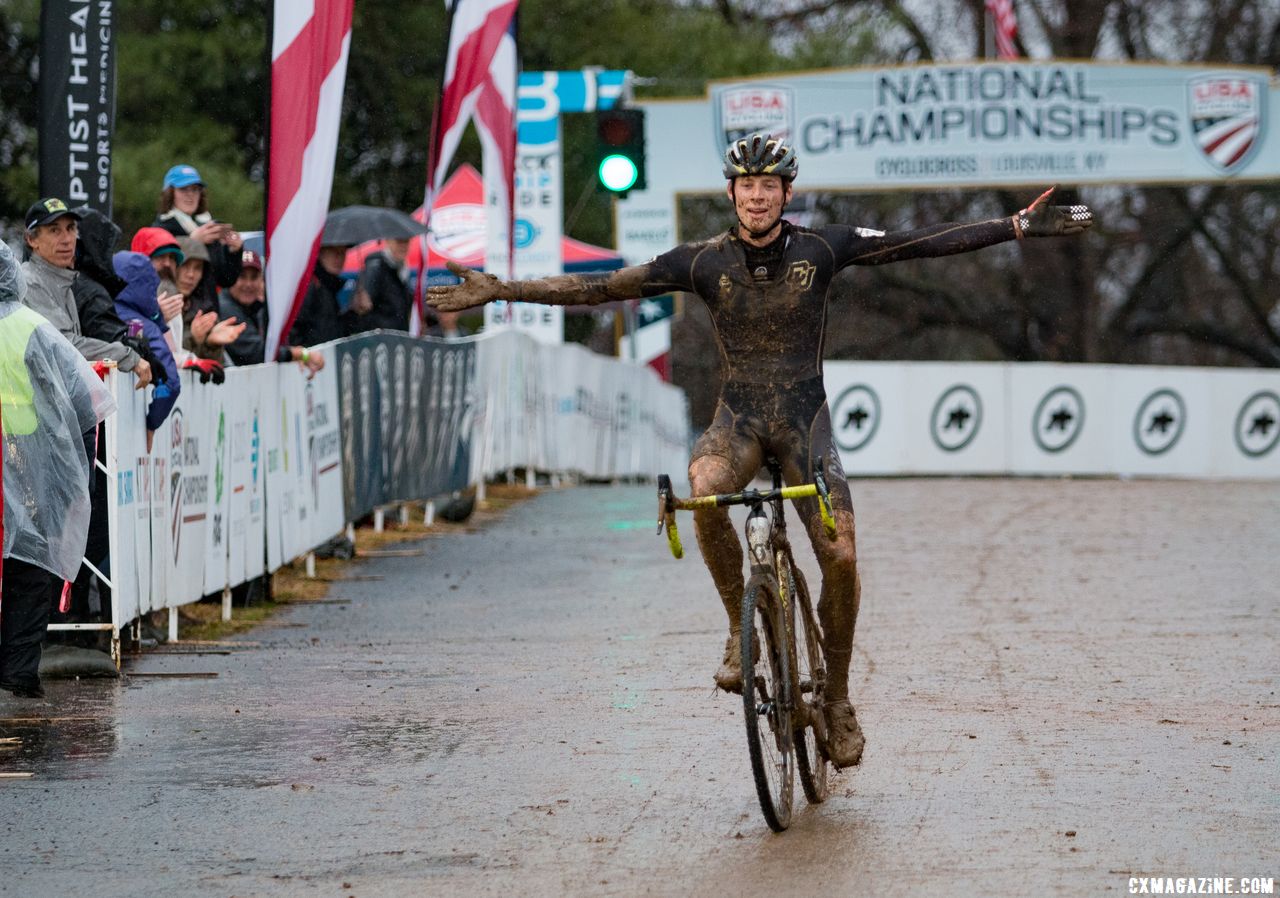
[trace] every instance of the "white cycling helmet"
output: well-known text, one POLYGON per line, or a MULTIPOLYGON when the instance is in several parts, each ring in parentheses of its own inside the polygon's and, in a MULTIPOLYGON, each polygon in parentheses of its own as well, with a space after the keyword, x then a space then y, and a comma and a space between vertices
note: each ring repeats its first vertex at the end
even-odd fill
POLYGON ((793 148, 768 134, 756 132, 731 143, 725 152, 723 170, 724 175, 728 180, 747 175, 777 174, 785 181, 793 181, 798 173, 798 161, 793 148))

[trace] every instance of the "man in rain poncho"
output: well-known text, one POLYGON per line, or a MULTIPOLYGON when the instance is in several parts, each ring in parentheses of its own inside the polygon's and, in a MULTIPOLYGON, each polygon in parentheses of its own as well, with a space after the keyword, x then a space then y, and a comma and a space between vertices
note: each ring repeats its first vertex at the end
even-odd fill
POLYGON ((86 438, 115 407, 113 398, 80 353, 51 323, 21 303, 27 288, 22 272, 9 247, 0 241, 0 428, 3 432, 3 567, 0 578, 0 687, 22 697, 42 697, 38 670, 41 646, 61 581, 75 579, 85 547, 90 515, 89 484, 90 454, 86 452, 86 438))

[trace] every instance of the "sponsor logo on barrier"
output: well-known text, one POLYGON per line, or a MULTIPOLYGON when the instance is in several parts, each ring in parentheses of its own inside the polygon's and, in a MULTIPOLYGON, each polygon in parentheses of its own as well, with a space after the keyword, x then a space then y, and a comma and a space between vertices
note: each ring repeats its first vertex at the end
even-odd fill
POLYGON ((1063 385, 1054 388, 1046 393, 1037 406, 1032 419, 1032 432, 1036 445, 1049 454, 1062 452, 1072 445, 1083 429, 1085 409, 1083 397, 1072 387, 1063 385))
POLYGON ((1270 453, 1280 441, 1280 396, 1270 391, 1259 391, 1248 398, 1242 405, 1235 421, 1234 430, 1235 444, 1244 455, 1251 458, 1260 458, 1270 453))
POLYGON ((1195 145, 1212 165, 1224 173, 1230 173, 1244 166, 1261 146, 1264 121, 1264 105, 1262 101, 1266 88, 1265 82, 1237 76, 1210 75, 1192 79, 1188 84, 1188 109, 1195 145))
POLYGON ((170 467, 171 539, 175 564, 178 560, 180 549, 180 538, 182 526, 182 493, 184 420, 182 409, 175 406, 170 417, 171 436, 170 459, 170 467))
POLYGON ((956 384, 944 391, 934 406, 931 416, 931 435, 936 445, 945 452, 958 452, 970 444, 979 431, 982 421, 982 404, 978 393, 968 385, 956 384))
POLYGON ((792 89, 773 85, 753 85, 725 87, 716 92, 714 103, 714 136, 717 152, 722 153, 731 142, 755 132, 763 132, 785 140, 794 132, 794 102, 792 89))
POLYGON ((880 403, 877 394, 869 385, 857 384, 844 389, 832 407, 832 419, 835 432, 834 439, 839 448, 848 452, 856 452, 868 444, 875 436, 881 417, 880 403))
POLYGON ((1133 427, 1134 439, 1140 450, 1149 455, 1158 456, 1170 450, 1179 440, 1185 428, 1186 411, 1183 399, 1176 391, 1162 387, 1148 395, 1140 405, 1134 418, 1133 427))

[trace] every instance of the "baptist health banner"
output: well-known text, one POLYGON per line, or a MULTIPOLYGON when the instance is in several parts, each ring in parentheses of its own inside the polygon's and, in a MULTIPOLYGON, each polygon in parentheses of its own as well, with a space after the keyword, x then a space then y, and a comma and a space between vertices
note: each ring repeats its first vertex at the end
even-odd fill
POLYGON ((178 403, 154 436, 148 452, 145 416, 147 391, 133 391, 124 377, 111 377, 119 411, 108 420, 107 449, 116 474, 116 488, 108 496, 113 546, 111 572, 120 604, 121 623, 152 610, 180 605, 268 572, 342 531, 346 520, 343 513, 336 370, 328 367, 309 381, 295 365, 268 365, 228 369, 223 386, 201 385, 193 375, 185 372, 178 403))
POLYGON ((1128 64, 1050 61, 908 66, 825 71, 712 84, 705 99, 643 102, 649 135, 683 134, 688 139, 648 141, 648 190, 631 192, 618 206, 619 251, 633 264, 675 246, 676 194, 724 192, 721 159, 728 142, 756 130, 789 137, 799 153, 799 190, 869 190, 1013 186, 1031 189, 1050 185, 1269 181, 1280 178, 1280 142, 1271 123, 1280 117, 1280 92, 1266 67, 1128 64))
POLYGON ((112 210, 112 158, 116 81, 115 0, 70 0, 41 3, 39 69, 39 195, 64 199, 71 206, 87 205, 110 217, 112 210))
POLYGON ((475 338, 477 377, 477 407, 472 444, 471 480, 475 481, 518 467, 545 471, 576 472, 592 479, 631 476, 651 477, 661 472, 683 473, 688 463, 687 402, 683 391, 663 381, 652 369, 595 354, 577 344, 548 346, 519 333, 507 332, 475 338))
POLYGON ((1280 371, 1142 366, 987 363, 921 363, 827 362, 825 378, 835 440, 847 475, 921 474, 1118 475, 1280 480, 1280 371))

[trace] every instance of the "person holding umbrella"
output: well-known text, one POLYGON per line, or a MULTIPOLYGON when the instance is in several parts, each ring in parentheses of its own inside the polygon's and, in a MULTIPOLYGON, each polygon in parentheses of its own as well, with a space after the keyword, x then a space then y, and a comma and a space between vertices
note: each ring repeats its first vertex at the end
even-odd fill
POLYGON ((412 306, 412 295, 408 285, 408 271, 405 266, 410 239, 426 232, 424 226, 409 215, 393 209, 357 205, 336 210, 327 217, 321 244, 349 246, 380 239, 384 241, 383 247, 366 258, 349 314, 354 313, 350 320, 352 333, 381 329, 404 331, 409 329, 412 306))
POLYGON ((309 285, 300 309, 285 341, 288 345, 308 347, 340 338, 356 332, 355 321, 358 312, 354 309, 343 312, 338 298, 343 286, 342 272, 348 246, 340 244, 324 244, 320 248, 309 285))

